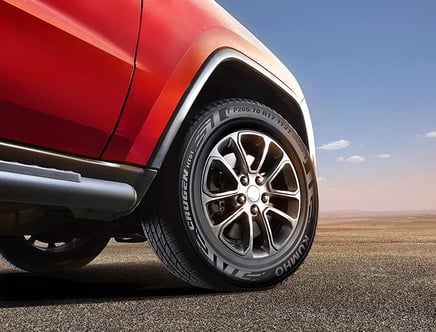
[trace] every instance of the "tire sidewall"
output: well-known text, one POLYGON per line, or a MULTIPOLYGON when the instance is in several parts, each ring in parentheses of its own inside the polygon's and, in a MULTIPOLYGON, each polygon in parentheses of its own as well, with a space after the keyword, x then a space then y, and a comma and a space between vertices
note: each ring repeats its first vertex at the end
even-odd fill
POLYGON ((257 287, 274 284, 284 279, 297 269, 306 256, 311 246, 315 234, 318 204, 316 180, 310 157, 304 144, 296 132, 282 116, 265 106, 250 101, 231 100, 214 105, 195 122, 184 146, 179 177, 179 188, 178 192, 181 218, 189 239, 192 245, 206 267, 214 273, 217 273, 234 285, 246 287, 252 285, 257 287), (201 206, 198 188, 201 188, 201 179, 203 168, 212 147, 222 138, 230 132, 245 130, 254 130, 265 133, 281 145, 287 154, 292 154, 293 165, 297 169, 297 175, 305 201, 300 208, 300 214, 297 229, 291 240, 292 245, 287 246, 285 250, 267 260, 248 260, 240 259, 226 247, 212 234, 201 206))

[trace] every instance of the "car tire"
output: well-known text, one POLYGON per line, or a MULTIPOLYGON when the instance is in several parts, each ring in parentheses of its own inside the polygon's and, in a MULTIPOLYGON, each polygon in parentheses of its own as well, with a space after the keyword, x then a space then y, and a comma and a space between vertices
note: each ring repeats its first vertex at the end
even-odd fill
POLYGON ((143 208, 143 228, 150 243, 167 268, 178 277, 194 286, 219 290, 258 289, 272 286, 284 280, 300 266, 308 253, 315 235, 318 211, 318 195, 315 173, 310 156, 304 143, 292 126, 279 114, 268 107, 254 101, 238 99, 227 99, 212 104, 203 109, 187 126, 185 136, 170 153, 143 208))
POLYGON ((9 263, 15 267, 22 270, 35 273, 48 274, 53 274, 62 273, 74 270, 84 266, 97 257, 106 246, 109 240, 107 237, 97 238, 72 238, 67 240, 57 241, 48 238, 47 236, 40 235, 38 236, 2 236, 0 239, 0 255, 9 263))

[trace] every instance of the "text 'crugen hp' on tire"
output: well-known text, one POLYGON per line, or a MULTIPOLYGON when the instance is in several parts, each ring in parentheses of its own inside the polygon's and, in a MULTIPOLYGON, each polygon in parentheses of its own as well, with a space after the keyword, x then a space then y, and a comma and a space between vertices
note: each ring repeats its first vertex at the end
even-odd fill
POLYGON ((201 111, 192 122, 181 145, 179 155, 172 153, 154 187, 153 202, 144 209, 144 228, 148 239, 166 266, 177 276, 195 286, 225 290, 269 287, 283 280, 296 270, 306 257, 315 235, 318 204, 316 180, 311 160, 303 142, 291 125, 278 113, 265 106, 249 100, 230 99, 215 103, 201 111))

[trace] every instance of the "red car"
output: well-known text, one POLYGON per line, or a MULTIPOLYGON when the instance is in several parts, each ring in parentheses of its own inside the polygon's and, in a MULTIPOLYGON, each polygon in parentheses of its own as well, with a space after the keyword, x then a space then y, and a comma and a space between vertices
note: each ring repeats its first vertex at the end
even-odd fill
POLYGON ((313 132, 305 99, 296 80, 271 52, 214 1, 166 1, 114 0, 108 1, 0 0, 0 160, 0 252, 5 259, 20 269, 37 273, 58 274, 87 264, 100 253, 112 237, 123 243, 148 240, 169 271, 194 286, 225 290, 269 287, 285 279, 304 261, 314 238, 318 209, 313 132))

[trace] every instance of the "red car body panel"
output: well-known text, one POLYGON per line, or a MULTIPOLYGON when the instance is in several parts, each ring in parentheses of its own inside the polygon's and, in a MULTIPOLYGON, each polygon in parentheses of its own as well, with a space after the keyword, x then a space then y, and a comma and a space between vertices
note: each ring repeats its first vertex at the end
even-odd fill
POLYGON ((144 1, 143 22, 138 49, 137 66, 129 98, 114 136, 102 157, 106 160, 146 165, 170 119, 182 98, 202 66, 215 51, 224 48, 232 48, 249 55, 253 60, 267 66, 266 69, 276 74, 280 80, 290 87, 297 88, 295 92, 302 95, 298 85, 293 77, 288 71, 256 38, 219 6, 211 1, 177 1, 170 3, 158 1, 144 1))
POLYGON ((211 54, 223 48, 230 48, 248 56, 276 77, 294 92, 298 102, 302 102, 303 96, 296 80, 274 55, 237 21, 213 1, 153 1, 149 0, 73 1, 40 0, 31 2, 20 0, 0 0, 0 39, 7 50, 7 56, 0 56, 0 108, 2 112, 0 126, 1 139, 13 141, 105 160, 146 166, 180 102, 211 54))
POLYGON ((91 1, 84 0, 72 1, 56 1, 52 0, 34 1, 7 0, 0 2, 0 39, 4 50, 0 56, 0 71, 1 75, 0 100, 1 117, 0 128, 1 138, 92 157, 99 156, 113 131, 126 97, 133 70, 140 20, 141 0, 91 1))

